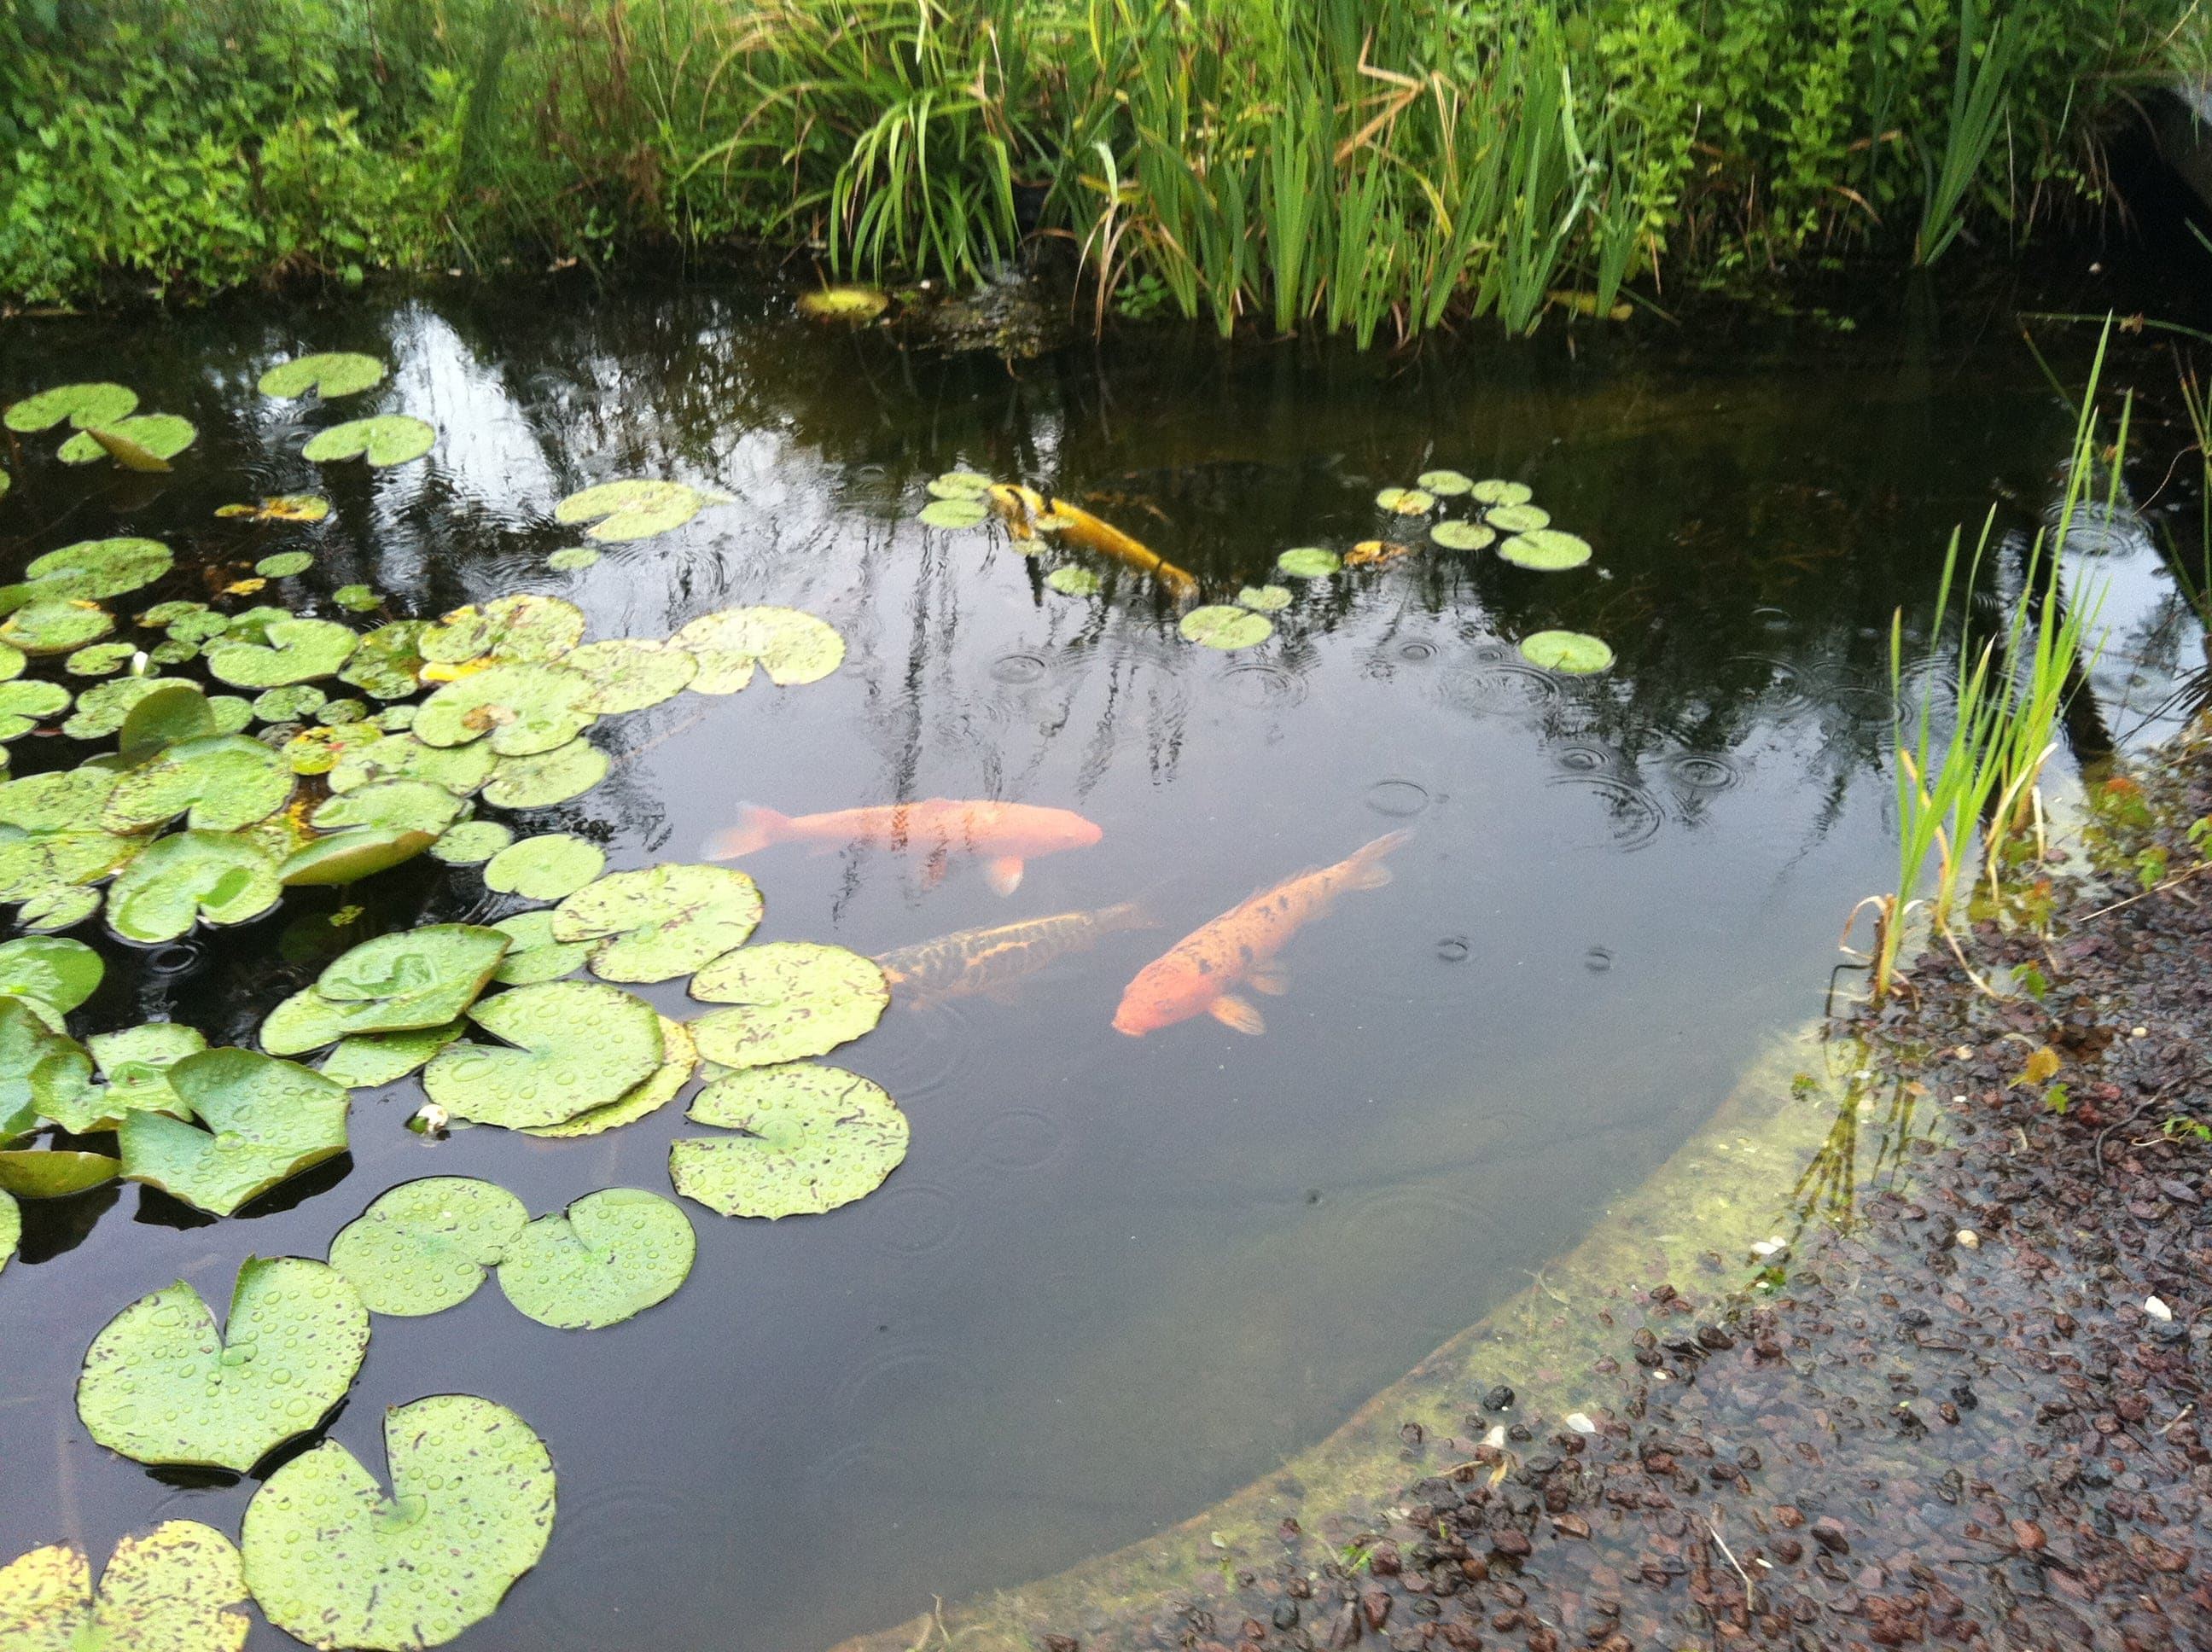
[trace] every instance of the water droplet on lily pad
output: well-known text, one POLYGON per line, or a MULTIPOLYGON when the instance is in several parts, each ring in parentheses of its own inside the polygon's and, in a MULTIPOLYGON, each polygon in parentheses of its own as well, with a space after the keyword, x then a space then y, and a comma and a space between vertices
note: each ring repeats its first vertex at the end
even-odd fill
POLYGON ((295 398, 313 392, 325 400, 351 395, 372 387, 383 380, 386 369, 378 359, 354 352, 325 352, 301 356, 267 369, 258 383, 261 393, 276 398, 295 398))
POLYGON ((108 923, 124 938, 147 944, 176 939, 202 920, 216 925, 241 924, 275 906, 282 893, 276 862, 246 839, 211 831, 190 830, 159 839, 119 872, 106 896, 108 923))
POLYGON ((387 415, 337 424, 321 431, 307 442, 301 452, 309 462, 322 463, 362 458, 373 467, 396 466, 422 458, 435 444, 436 428, 422 420, 403 415, 387 415))
POLYGON ((625 542, 650 537, 674 529, 690 520, 709 500, 708 495, 682 483, 648 479, 627 479, 602 483, 567 496, 555 507, 555 519, 565 526, 592 523, 586 536, 605 542, 625 542))
POLYGON ((695 973, 749 940, 763 912, 760 891, 750 878, 729 867, 665 863, 647 869, 613 873, 568 895, 554 914, 552 934, 563 942, 595 942, 591 967, 604 979, 623 982, 658 982, 695 973))
POLYGON ((1571 534, 1547 527, 1510 536, 1499 545, 1498 553, 1502 558, 1518 566, 1539 571, 1564 571, 1589 562, 1593 553, 1588 542, 1571 534))
POLYGON ((348 626, 333 621, 287 617, 258 627, 259 638, 235 632, 208 643, 204 654, 210 673, 226 684, 258 689, 301 683, 337 674, 358 647, 362 638, 348 626))
POLYGON ((1341 558, 1334 552, 1319 547, 1301 547, 1285 551, 1278 557, 1277 565, 1279 571, 1288 576, 1304 579, 1324 578, 1334 574, 1341 567, 1341 558))
POLYGON ((1547 630, 1532 634, 1520 643, 1520 653, 1533 665, 1571 675, 1586 675, 1603 671, 1614 663, 1615 656, 1611 647, 1600 639, 1582 633, 1563 630, 1547 630))
POLYGON ((521 986, 562 979, 583 966, 591 950, 587 944, 558 942, 553 933, 554 911, 541 908, 514 914, 491 926, 511 938, 509 950, 493 979, 503 985, 521 986))
POLYGON ((517 894, 533 900, 554 901, 580 890, 599 876, 605 863, 605 853, 595 845, 566 834, 549 834, 520 840, 497 853, 484 867, 483 875, 487 887, 497 892, 517 894))
POLYGON ((371 1312, 392 1316, 422 1316, 467 1301, 530 1220, 527 1207, 509 1191, 487 1181, 441 1175, 404 1183, 379 1196, 359 1218, 339 1231, 329 1248, 330 1264, 351 1281, 371 1312))
POLYGON ((346 1151, 347 1093, 343 1087, 302 1066, 242 1049, 224 1048, 187 1056, 167 1069, 167 1082, 198 1125, 154 1111, 126 1113, 118 1131, 125 1178, 149 1183, 202 1210, 225 1216, 281 1182, 346 1151))
MULTIPOLYGON (((696 1048, 687 1026, 665 1017, 659 1017, 664 1045, 664 1064, 650 1077, 611 1103, 586 1111, 559 1125, 526 1127, 522 1133, 549 1139, 570 1139, 597 1134, 639 1121, 675 1098, 699 1066, 696 1048)), ((544 914, 519 914, 526 918, 544 914)))
POLYGON ((607 639, 581 647, 563 656, 562 664, 590 677, 594 685, 594 705, 603 715, 643 710, 672 697, 692 682, 699 663, 690 653, 671 644, 648 639, 607 639))
POLYGON ((580 1113, 616 1101, 661 1066, 664 1054, 657 1013, 640 999, 615 987, 582 981, 559 981, 514 987, 476 1005, 469 1014, 482 1029, 507 1042, 506 1047, 465 1042, 448 1046, 432 1060, 422 1078, 430 1097, 454 1117, 513 1128, 563 1122, 580 1113))
POLYGON ((163 543, 145 538, 123 537, 75 543, 33 558, 23 570, 29 600, 59 599, 98 600, 133 592, 162 577, 173 565, 173 556, 163 543))
POLYGON ((678 1193, 726 1216, 776 1219, 790 1214, 823 1214, 873 1192, 905 1157, 908 1143, 908 1121, 878 1085, 842 1069, 809 1062, 795 1062, 732 1074, 707 1086, 687 1114, 691 1121, 739 1133, 725 1138, 681 1138, 671 1145, 670 1170, 678 1193))
MULTIPOLYGON (((0 1641, 27 1652, 68 1652, 74 1648, 112 1649, 113 1652, 239 1652, 249 1631, 248 1619, 235 1609, 247 1594, 240 1554, 225 1534, 198 1521, 172 1519, 143 1535, 126 1535, 118 1542, 94 1592, 87 1555, 73 1546, 56 1545, 33 1550, 0 1569, 0 1641)), ((0 1262, 8 1249, 0 1233, 0 1262)))
POLYGON ((1224 604, 1199 607, 1184 615, 1179 625, 1180 633, 1187 641, 1224 651, 1234 651, 1263 643, 1273 634, 1273 623, 1262 615, 1242 607, 1224 604))
POLYGON ((594 686, 589 677, 552 663, 498 664, 445 684, 423 702, 411 732, 416 738, 434 746, 454 746, 487 737, 493 750, 503 756, 526 756, 550 751, 568 742, 595 721, 594 686))
POLYGON ((611 1188, 584 1196, 562 1213, 538 1218, 510 1241, 500 1261, 498 1278, 501 1291, 517 1309, 535 1321, 562 1329, 600 1328, 623 1321, 671 1297, 689 1274, 696 1255, 696 1236, 684 1211, 665 1197, 635 1188, 611 1188))
POLYGON ((301 1054, 355 1035, 435 1027, 459 1017, 488 983, 507 949, 508 938, 489 928, 465 925, 432 925, 375 938, 352 948, 329 964, 313 986, 284 1000, 264 1022, 260 1036, 264 1048, 276 1054, 301 1054))

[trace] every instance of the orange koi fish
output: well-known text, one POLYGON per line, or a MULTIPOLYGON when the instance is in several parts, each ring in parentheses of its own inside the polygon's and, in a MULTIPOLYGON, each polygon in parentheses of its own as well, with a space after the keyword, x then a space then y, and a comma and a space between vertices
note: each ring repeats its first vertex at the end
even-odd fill
POLYGON ((917 847, 927 855, 933 883, 953 852, 983 857, 989 885, 1000 895, 1012 894, 1023 879, 1025 859, 1096 844, 1103 836, 1102 828, 1073 811, 1019 804, 934 799, 890 805, 866 807, 797 817, 750 805, 743 808, 738 826, 714 835, 705 850, 710 859, 736 859, 778 842, 803 841, 822 852, 854 843, 879 844, 896 851, 917 847))
POLYGON ((1198 582, 1191 574, 1167 562, 1150 549, 1102 519, 1063 500, 1052 499, 1019 484, 999 483, 988 489, 992 507, 1007 523, 1010 533, 1018 540, 1028 540, 1039 531, 1054 534, 1063 542, 1109 556, 1152 576, 1172 596, 1180 599, 1197 594, 1198 582))
POLYGON ((1129 902, 1093 911, 1076 911, 1001 926, 968 929, 876 956, 896 995, 914 1010, 927 1008, 951 999, 981 993, 997 999, 1005 997, 1012 983, 1073 953, 1089 949, 1109 932, 1158 926, 1138 903, 1129 902))
POLYGON ((1256 1036, 1266 1029, 1257 1007, 1232 992, 1240 983, 1272 996, 1286 991, 1286 981, 1273 963, 1273 956, 1307 920, 1326 914, 1338 895, 1347 890, 1376 889, 1389 883, 1393 875, 1382 859, 1406 843, 1412 834, 1401 830, 1376 839, 1336 865, 1302 872, 1254 896, 1195 931, 1142 970, 1126 989, 1112 1024, 1116 1030, 1136 1037, 1206 1012, 1237 1031, 1256 1036))

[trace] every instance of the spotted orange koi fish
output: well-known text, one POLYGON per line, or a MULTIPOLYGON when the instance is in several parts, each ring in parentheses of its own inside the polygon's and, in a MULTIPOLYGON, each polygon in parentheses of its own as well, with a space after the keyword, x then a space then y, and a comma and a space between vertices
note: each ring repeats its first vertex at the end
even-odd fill
POLYGON ((1075 911, 1006 925, 964 930, 876 956, 876 962, 883 968, 896 999, 915 1011, 929 1008, 948 999, 979 994, 1001 998, 1012 982, 1040 971, 1060 958, 1088 949, 1109 932, 1158 926, 1138 903, 1128 902, 1094 911, 1075 911))

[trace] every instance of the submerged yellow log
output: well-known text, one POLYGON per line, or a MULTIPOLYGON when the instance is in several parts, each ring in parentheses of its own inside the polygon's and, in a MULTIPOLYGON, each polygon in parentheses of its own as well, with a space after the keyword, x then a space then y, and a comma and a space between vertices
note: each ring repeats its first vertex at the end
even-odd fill
POLYGON ((1020 484, 1000 483, 989 489, 990 502, 1017 540, 1029 540, 1038 531, 1051 534, 1060 542, 1104 555, 1151 576, 1178 599, 1195 595, 1199 586, 1194 575, 1166 562, 1144 544, 1098 518, 1064 501, 1051 499, 1020 484))

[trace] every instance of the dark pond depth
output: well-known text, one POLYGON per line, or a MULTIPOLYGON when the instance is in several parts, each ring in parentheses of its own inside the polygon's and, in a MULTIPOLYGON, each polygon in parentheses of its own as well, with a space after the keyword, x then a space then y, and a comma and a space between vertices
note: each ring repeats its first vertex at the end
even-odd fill
MULTIPOLYGON (((2014 522, 2035 519, 2070 422, 2010 335, 1957 349, 1873 335, 1729 353, 1533 347, 1401 360, 1160 340, 1005 367, 802 327, 778 301, 702 289, 586 297, 527 289, 312 309, 236 306, 167 323, 12 322, 0 344, 0 401, 71 380, 118 378, 202 432, 168 477, 57 465, 48 438, 22 438, 0 515, 4 571, 66 542, 127 531, 169 542, 179 569, 118 609, 207 592, 276 549, 312 549, 314 568, 257 597, 335 618, 334 588, 369 583, 398 618, 525 590, 573 598, 599 637, 659 637, 708 610, 756 602, 808 609, 845 635, 847 664, 818 685, 677 699, 596 728, 616 767, 595 791, 513 823, 602 843, 613 870, 693 859, 750 803, 799 814, 939 796, 1073 809, 1103 829, 1096 846, 1037 858, 1003 898, 975 863, 777 845, 742 859, 768 899, 762 938, 832 940, 872 955, 970 926, 1137 901, 1153 918, 1005 991, 909 1011, 830 1058, 883 1084, 911 1119, 912 1152, 880 1192, 830 1216, 732 1221, 692 1206, 698 1265, 672 1300, 616 1328, 563 1333, 522 1319, 494 1289, 437 1316, 377 1320, 366 1367, 330 1432, 380 1473, 383 1408, 441 1391, 486 1395, 529 1419, 558 1464, 560 1520, 542 1564, 464 1646, 792 1652, 1054 1570, 1183 1517, 1279 1464, 1540 1269, 1701 1121, 1764 1038, 1816 1012, 1845 913, 1893 877, 1887 757, 1890 612, 1923 629, 1948 532, 2002 499, 2014 522), (1110 562, 918 525, 927 479, 963 466, 1078 501, 1199 575, 1212 602, 1268 580, 1282 550, 1405 538, 1409 557, 1304 583, 1267 644, 1231 654, 1190 645, 1152 586, 1110 562), (1263 885, 1404 829, 1388 887, 1348 894, 1290 943, 1260 1037, 1201 1017, 1132 1039, 1110 1025, 1123 986, 1174 940, 1263 885), (1379 518, 1374 494, 1437 466, 1520 481, 1595 560, 1556 574, 1427 545, 1422 525, 1379 518), (672 477, 735 497, 578 572, 549 571, 562 496, 621 477, 672 477), (369 411, 408 411, 439 427, 428 460, 378 472, 299 457, 313 428, 369 411), (264 367, 309 349, 364 350, 393 366, 380 390, 325 409, 256 395, 264 367), (1522 664, 1519 638, 1553 627, 1593 633, 1618 652, 1613 671, 1577 680, 1522 664), (336 506, 315 529, 217 521, 219 504, 313 489, 336 506), (1097 571, 1103 592, 1072 598, 1043 583, 1064 562, 1097 571)), ((355 1096, 351 1152, 254 1215, 219 1223, 132 1184, 27 1208, 23 1254, 0 1275, 0 1558, 68 1539, 102 1558, 120 1534, 185 1515, 236 1534, 253 1485, 149 1472, 90 1442, 70 1399, 88 1342, 130 1300, 182 1277, 220 1304, 246 1255, 324 1255, 333 1234, 386 1187, 432 1173, 487 1177, 543 1212, 609 1185, 662 1191, 682 1105, 588 1141, 407 1132, 414 1079, 355 1096)), ((520 910, 467 869, 423 860, 343 890, 293 890, 270 918, 149 953, 96 935, 110 974, 73 1032, 173 1017, 235 1044, 338 951, 380 932, 520 910)), ((2098 686, 2122 732, 2163 692, 2129 676, 2179 633, 2154 552, 2123 537, 2102 560, 2132 574, 2098 686)), ((11 747, 16 774, 73 764, 83 750, 40 734, 11 747)), ((678 982, 638 989, 669 1015, 696 1013, 678 982)))

